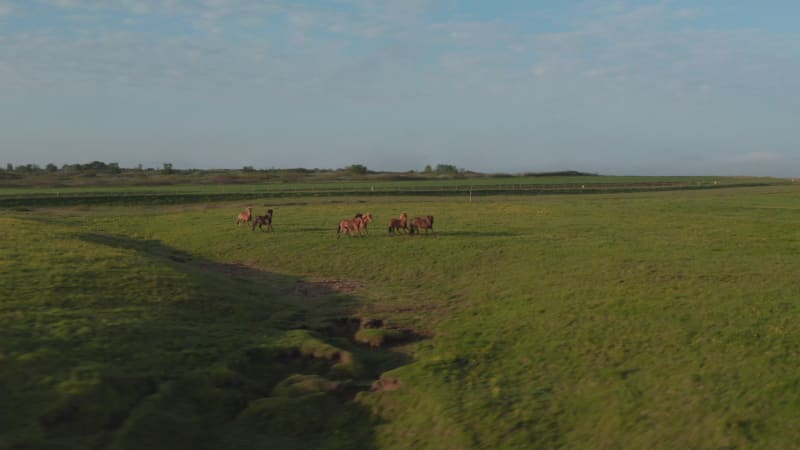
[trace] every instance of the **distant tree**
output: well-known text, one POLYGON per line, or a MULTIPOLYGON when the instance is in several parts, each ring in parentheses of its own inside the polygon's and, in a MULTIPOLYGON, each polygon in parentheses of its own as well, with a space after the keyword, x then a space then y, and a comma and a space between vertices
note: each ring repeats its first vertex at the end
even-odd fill
POLYGON ((92 161, 91 163, 85 164, 81 166, 81 169, 85 171, 104 171, 108 169, 108 168, 107 164, 101 161, 92 161))
POLYGON ((254 172, 255 170, 253 166, 244 166, 242 169, 243 172, 254 172))
POLYGON ((113 174, 117 174, 121 173, 121 168, 120 168, 118 163, 114 162, 108 164, 108 168, 109 172, 113 174))
POLYGON ((453 174, 458 173, 458 170, 456 166, 447 164, 437 164, 435 171, 438 174, 453 174))
POLYGON ((170 174, 174 173, 173 166, 173 164, 171 163, 164 163, 163 166, 162 173, 166 174, 170 174))
POLYGON ((55 172, 59 169, 58 168, 55 164, 51 163, 48 163, 45 168, 48 172, 55 172))
POLYGON ((423 171, 424 173, 429 174, 433 172, 433 170, 430 164, 426 165, 423 171))
POLYGON ((25 165, 19 165, 14 169, 18 172, 28 173, 41 171, 42 170, 39 165, 33 164, 27 164, 25 165))
POLYGON ((143 169, 143 165, 140 163, 139 163, 136 168, 138 171, 142 171, 143 169))
POLYGON ((368 171, 367 167, 363 165, 359 164, 354 164, 350 166, 349 165, 348 169, 351 173, 362 175, 367 173, 368 171))
POLYGON ((13 171, 14 169, 14 167, 12 163, 7 163, 6 168, 7 171, 13 171))

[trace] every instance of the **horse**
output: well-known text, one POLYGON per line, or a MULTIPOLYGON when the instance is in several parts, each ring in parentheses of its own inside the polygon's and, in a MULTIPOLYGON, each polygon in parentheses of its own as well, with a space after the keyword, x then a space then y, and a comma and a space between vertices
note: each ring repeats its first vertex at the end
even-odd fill
POLYGON ((337 239, 339 239, 342 232, 352 235, 355 232, 361 235, 361 231, 363 228, 363 219, 361 214, 357 214, 353 219, 345 219, 341 220, 338 226, 337 231, 337 239))
POLYGON ((236 223, 238 226, 242 223, 251 222, 252 220, 252 207, 248 207, 246 211, 240 213, 237 218, 236 223))
POLYGON ((402 212, 399 218, 392 218, 389 224, 388 231, 390 234, 395 232, 399 233, 400 229, 404 229, 408 232, 407 220, 407 216, 406 212, 402 212))
POLYGON ((252 230, 254 231, 257 225, 261 231, 262 230, 262 226, 267 225, 267 231, 273 231, 272 223, 273 211, 272 209, 268 209, 265 215, 261 216, 256 216, 252 224, 252 230))
POLYGON ((419 233, 420 229, 425 229, 427 234, 429 229, 435 237, 435 233, 433 227, 434 217, 430 215, 423 217, 417 217, 413 219, 410 223, 410 234, 419 233))
POLYGON ((369 213, 366 213, 362 215, 357 213, 356 217, 361 217, 362 221, 361 228, 362 229, 364 234, 368 234, 367 228, 368 224, 369 223, 373 220, 373 216, 369 213))

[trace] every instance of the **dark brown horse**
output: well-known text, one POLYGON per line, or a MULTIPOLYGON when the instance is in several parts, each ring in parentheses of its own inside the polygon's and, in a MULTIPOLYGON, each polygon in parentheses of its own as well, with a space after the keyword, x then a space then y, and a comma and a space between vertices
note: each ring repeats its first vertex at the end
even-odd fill
POLYGON ((254 231, 257 225, 262 231, 262 226, 266 226, 268 231, 273 231, 272 223, 273 213, 273 209, 268 209, 265 215, 261 216, 256 216, 252 224, 252 230, 254 231))
POLYGON ((410 234, 419 234, 421 229, 425 229, 426 236, 429 229, 435 237, 435 232, 433 229, 434 217, 430 215, 423 217, 417 217, 410 221, 410 234))
POLYGON ((395 232, 399 233, 401 229, 408 231, 407 220, 407 213, 403 211, 399 218, 392 218, 389 224, 388 231, 390 234, 395 232))

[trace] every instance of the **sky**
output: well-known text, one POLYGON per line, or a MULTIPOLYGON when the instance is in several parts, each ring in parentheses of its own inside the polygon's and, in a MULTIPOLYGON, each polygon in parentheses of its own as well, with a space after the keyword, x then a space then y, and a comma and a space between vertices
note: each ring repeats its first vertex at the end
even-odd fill
POLYGON ((373 170, 406 171, 443 163, 476 171, 513 173, 572 170, 614 175, 743 175, 800 177, 800 1, 778 0, 639 1, 469 0, 0 0, 0 164, 117 162, 124 167, 158 167, 167 162, 178 168, 338 168, 360 163, 373 170))

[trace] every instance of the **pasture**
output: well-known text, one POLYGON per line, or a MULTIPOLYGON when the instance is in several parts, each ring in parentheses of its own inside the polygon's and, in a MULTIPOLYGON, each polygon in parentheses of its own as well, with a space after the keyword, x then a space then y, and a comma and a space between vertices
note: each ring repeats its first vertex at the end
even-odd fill
POLYGON ((787 184, 759 187, 584 195, 454 196, 367 195, 279 197, 205 204, 56 207, 41 205, 0 214, 0 448, 81 449, 160 449, 363 448, 367 449, 576 448, 800 448, 800 282, 800 186, 787 184), (411 217, 435 215, 437 236, 388 234, 388 222, 404 210, 411 217), (375 216, 367 237, 336 236, 338 221, 366 211, 375 216), (274 210, 273 233, 234 224, 246 206, 263 215, 267 205, 274 210))
POLYGON ((210 203, 239 200, 317 197, 370 196, 458 196, 507 195, 617 193, 674 190, 698 190, 735 187, 748 187, 786 184, 788 180, 760 177, 646 177, 624 176, 516 176, 465 178, 460 177, 432 178, 413 180, 392 180, 393 174, 378 174, 373 176, 321 181, 305 178, 290 182, 286 180, 255 183, 225 184, 191 184, 191 178, 180 183, 169 177, 156 176, 148 185, 121 184, 132 180, 116 177, 100 180, 91 180, 93 184, 66 184, 57 178, 32 176, 11 182, 0 179, 0 208, 24 208, 53 206, 186 204, 191 203, 210 203))

